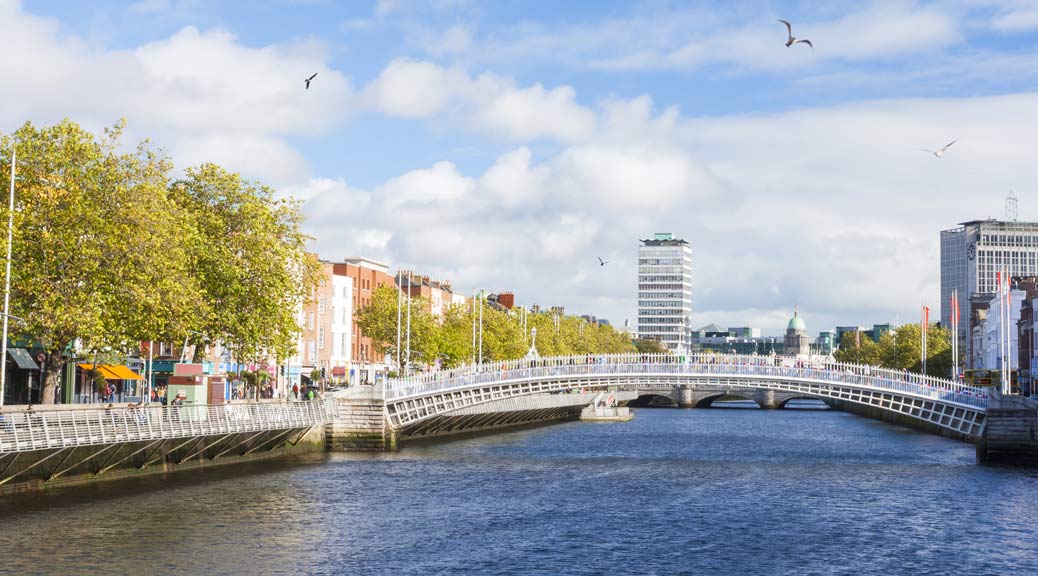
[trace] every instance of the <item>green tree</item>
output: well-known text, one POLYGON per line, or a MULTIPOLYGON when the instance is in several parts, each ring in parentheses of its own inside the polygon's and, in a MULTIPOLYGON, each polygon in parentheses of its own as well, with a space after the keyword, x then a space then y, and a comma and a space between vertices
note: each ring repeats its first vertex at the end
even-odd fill
POLYGON ((651 339, 637 339, 634 343, 637 352, 645 354, 646 353, 668 353, 669 351, 661 342, 651 339))
MULTIPOLYGON (((840 348, 834 355, 838 361, 866 364, 899 370, 922 371, 921 352, 921 333, 919 324, 907 324, 899 327, 894 334, 887 333, 882 336, 879 342, 875 342, 870 338, 863 336, 858 340, 853 333, 847 333, 842 337, 840 348)), ((934 325, 929 328, 927 338, 927 371, 929 375, 947 377, 951 371, 951 355, 950 351, 951 339, 950 330, 934 325)))
MULTIPOLYGON (((172 198, 190 216, 181 226, 187 231, 192 274, 198 279, 204 304, 191 327, 191 340, 201 344, 204 337, 224 342, 238 358, 252 359, 268 353, 279 360, 292 355, 300 328, 295 317, 297 308, 312 295, 320 277, 320 264, 314 256, 304 252, 308 237, 301 231, 302 217, 295 202, 276 198, 272 189, 244 179, 213 164, 187 169, 185 177, 169 186, 172 198)), ((205 347, 197 346, 196 361, 200 360, 205 347)))
MULTIPOLYGON (((142 339, 171 339, 187 330, 194 310, 204 308, 185 253, 185 237, 179 224, 186 215, 166 194, 171 162, 144 142, 130 152, 119 153, 119 140, 125 123, 121 121, 98 138, 67 119, 54 126, 38 128, 29 122, 0 141, 0 149, 7 151, 17 147, 18 175, 14 218, 11 313, 26 320, 19 328, 40 342, 46 353, 42 402, 52 404, 67 350, 77 341, 86 352, 108 349, 130 352, 142 339)), ((0 166, 0 188, 9 187, 10 154, 0 166)), ((6 202, 1 217, 7 218, 6 202)))
MULTIPOLYGON (((397 312, 398 290, 390 286, 379 286, 373 293, 368 305, 359 311, 356 316, 357 323, 364 334, 372 339, 376 350, 380 354, 389 354, 396 358, 397 312)), ((426 299, 416 297, 411 300, 410 313, 410 334, 411 362, 433 363, 437 356, 439 328, 426 299)), ((407 297, 401 301, 401 357, 406 356, 407 297)))

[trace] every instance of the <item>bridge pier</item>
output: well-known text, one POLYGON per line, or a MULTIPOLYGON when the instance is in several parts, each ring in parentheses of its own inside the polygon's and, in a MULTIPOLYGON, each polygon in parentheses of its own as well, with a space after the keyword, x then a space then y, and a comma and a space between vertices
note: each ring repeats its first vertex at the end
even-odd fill
POLYGON ((1004 396, 996 390, 988 402, 985 424, 976 444, 976 461, 982 464, 997 464, 1038 465, 1038 400, 1019 396, 1004 396))
POLYGON ((680 386, 680 398, 678 402, 678 408, 689 409, 694 408, 695 404, 692 387, 686 384, 685 384, 680 386))
POLYGON ((395 451, 399 448, 397 434, 386 426, 383 401, 374 394, 374 390, 359 389, 357 393, 345 398, 335 398, 336 417, 325 425, 325 436, 326 446, 329 451, 395 451))
POLYGON ((773 410, 778 409, 778 403, 776 402, 775 393, 772 389, 758 392, 755 400, 762 410, 773 410))

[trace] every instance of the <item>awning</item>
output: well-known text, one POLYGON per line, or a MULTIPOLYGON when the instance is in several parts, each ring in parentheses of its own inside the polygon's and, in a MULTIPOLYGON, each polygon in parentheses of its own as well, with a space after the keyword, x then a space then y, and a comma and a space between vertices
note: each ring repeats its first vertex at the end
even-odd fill
POLYGON ((125 380, 139 380, 144 379, 124 365, 106 365, 84 364, 78 364, 79 368, 86 370, 98 370, 106 379, 125 380))
POLYGON ((35 370, 39 370, 39 367, 34 360, 28 350, 21 348, 9 348, 7 351, 12 360, 14 360, 18 367, 22 369, 35 370))

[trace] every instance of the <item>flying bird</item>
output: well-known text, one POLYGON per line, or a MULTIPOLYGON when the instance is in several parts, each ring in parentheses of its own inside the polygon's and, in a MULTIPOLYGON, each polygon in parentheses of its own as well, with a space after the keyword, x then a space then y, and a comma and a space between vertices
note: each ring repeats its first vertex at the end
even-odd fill
POLYGON ((308 78, 304 80, 306 88, 304 88, 308 90, 310 86, 311 82, 318 74, 319 73, 314 73, 313 75, 308 78))
POLYGON ((938 158, 942 158, 944 155, 947 149, 957 142, 957 139, 956 139, 942 147, 935 150, 927 149, 919 149, 920 151, 924 151, 932 154, 938 158))
POLYGON ((811 41, 807 39, 798 39, 792 35, 792 31, 791 24, 787 21, 780 19, 776 20, 784 24, 787 28, 788 35, 788 39, 785 45, 787 48, 797 43, 805 43, 813 49, 813 45, 811 41))
POLYGON ((597 257, 601 267, 609 263, 608 261, 604 261, 601 257, 597 257))

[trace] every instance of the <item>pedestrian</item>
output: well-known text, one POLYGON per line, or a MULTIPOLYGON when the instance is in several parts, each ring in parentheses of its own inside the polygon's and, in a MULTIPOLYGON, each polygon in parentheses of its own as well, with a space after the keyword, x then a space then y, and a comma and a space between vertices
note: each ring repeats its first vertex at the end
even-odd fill
POLYGON ((311 401, 314 400, 315 395, 314 390, 311 386, 308 390, 307 395, 307 399, 311 401))
POLYGON ((299 385, 295 382, 292 387, 292 390, 294 399, 298 400, 299 398, 299 385))

